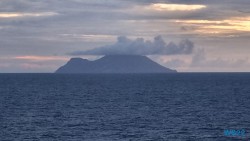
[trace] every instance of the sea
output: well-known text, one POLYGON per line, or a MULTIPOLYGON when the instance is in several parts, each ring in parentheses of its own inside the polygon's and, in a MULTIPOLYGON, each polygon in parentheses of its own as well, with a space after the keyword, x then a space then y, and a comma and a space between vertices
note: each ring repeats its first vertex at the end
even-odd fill
POLYGON ((159 74, 34 74, 16 74, 0 74, 0 140, 3 141, 197 141, 219 141, 250 140, 250 73, 193 73, 159 74))

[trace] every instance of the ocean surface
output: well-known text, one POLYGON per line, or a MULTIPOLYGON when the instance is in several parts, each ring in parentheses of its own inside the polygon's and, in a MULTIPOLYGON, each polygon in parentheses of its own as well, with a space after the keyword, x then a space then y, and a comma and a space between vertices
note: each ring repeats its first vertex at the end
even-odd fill
POLYGON ((62 141, 86 141, 150 141, 181 140, 221 141, 240 140, 250 140, 250 73, 180 73, 176 74, 0 74, 0 141, 62 141), (225 135, 225 130, 240 130, 245 132, 241 135, 225 135))

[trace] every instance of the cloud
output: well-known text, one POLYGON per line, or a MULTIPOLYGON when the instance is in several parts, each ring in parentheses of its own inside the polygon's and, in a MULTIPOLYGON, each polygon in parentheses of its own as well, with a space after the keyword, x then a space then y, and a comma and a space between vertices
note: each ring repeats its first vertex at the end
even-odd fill
POLYGON ((154 3, 156 4, 152 4, 149 6, 147 8, 160 11, 189 11, 198 10, 203 8, 207 8, 206 7, 205 5, 190 5, 178 4, 174 4, 158 3, 154 3))
POLYGON ((250 61, 247 56, 245 57, 242 56, 238 58, 233 57, 231 53, 230 56, 226 57, 221 54, 216 55, 212 54, 212 55, 203 48, 195 48, 195 49, 192 54, 193 55, 185 55, 165 56, 156 56, 158 55, 153 56, 149 56, 150 58, 164 66, 178 70, 180 72, 245 72, 249 70, 250 62, 250 61))
MULTIPOLYGON (((67 52, 72 52, 78 50, 86 50, 77 53, 84 52, 89 49, 96 47, 103 47, 100 49, 93 49, 92 52, 102 52, 111 53, 115 52, 140 54, 190 54, 179 47, 181 43, 167 43, 161 48, 155 48, 155 40, 151 41, 143 41, 126 39, 130 42, 121 47, 113 47, 120 42, 114 43, 115 38, 119 35, 123 35, 131 37, 143 37, 144 39, 156 35, 161 35, 166 39, 173 41, 186 38, 191 39, 199 46, 208 48, 206 53, 213 52, 224 54, 231 53, 230 50, 240 50, 238 54, 247 56, 250 35, 249 29, 249 10, 250 0, 175 0, 141 0, 137 1, 133 0, 83 0, 45 0, 41 1, 27 0, 0 0, 0 57, 10 56, 10 58, 20 56, 24 59, 13 59, 14 64, 7 67, 6 62, 10 62, 10 59, 0 62, 0 66, 5 66, 5 72, 12 71, 21 71, 17 66, 21 63, 28 63, 35 58, 32 56, 52 56, 56 54, 63 57, 67 52), (148 45, 137 47, 133 44, 148 45), (220 48, 226 47, 227 49, 220 48)), ((211 65, 215 59, 208 56, 200 68, 205 70, 206 62, 210 64, 211 68, 215 68, 211 65)), ((166 65, 171 65, 175 67, 182 66, 180 61, 174 59, 166 62, 166 65)), ((220 60, 221 63, 216 66, 218 66, 228 60, 223 55, 220 60)), ((63 64, 64 60, 58 60, 56 64, 59 66, 63 64)), ((183 56, 193 57, 190 55, 182 55, 180 60, 187 60, 183 56)), ((229 56, 236 60, 242 57, 234 56, 229 56)), ((46 72, 55 70, 48 67, 46 72)), ((179 55, 173 55, 164 57, 176 57, 179 55)), ((52 60, 46 61, 46 63, 51 64, 52 60)), ((248 67, 244 70, 250 70, 248 67)), ((184 40, 184 44, 188 43, 184 40)))
POLYGON ((238 68, 240 69, 244 67, 249 66, 249 62, 248 58, 230 59, 223 59, 219 57, 211 59, 207 58, 206 53, 204 49, 197 49, 197 51, 195 52, 191 62, 190 66, 196 68, 203 68, 216 70, 221 70, 225 68, 231 68, 233 70, 237 70, 238 68))
POLYGON ((46 16, 50 16, 57 15, 57 13, 53 12, 49 12, 35 13, 15 13, 11 12, 13 13, 0 13, 0 18, 6 18, 21 17, 37 17, 46 16))
POLYGON ((19 56, 15 57, 10 56, 8 57, 0 57, 0 73, 8 73, 21 72, 19 73, 28 72, 34 72, 38 73, 43 72, 51 72, 55 70, 60 66, 64 64, 69 58, 67 60, 66 57, 65 57, 64 61, 63 58, 58 56, 59 58, 60 59, 55 58, 55 59, 50 56, 52 58, 48 58, 45 56, 36 56, 38 57, 32 56, 26 56, 28 57, 22 56, 24 57, 19 56))
POLYGON ((179 44, 174 44, 176 43, 171 42, 167 44, 162 38, 161 36, 156 36, 153 41, 146 40, 146 41, 142 38, 138 38, 134 40, 129 39, 125 36, 121 36, 117 38, 117 42, 111 45, 108 45, 93 49, 84 51, 76 51, 69 54, 72 55, 112 55, 121 54, 142 55, 166 55, 187 54, 191 54, 193 50, 195 44, 191 41, 186 39, 179 42, 179 44))
POLYGON ((16 59, 24 60, 37 61, 61 61, 59 60, 65 61, 69 59, 67 57, 55 56, 17 56, 13 58, 16 59))
POLYGON ((250 32, 250 27, 249 23, 250 21, 250 17, 248 16, 249 17, 243 16, 245 17, 233 17, 228 19, 218 20, 176 20, 175 22, 178 24, 184 25, 182 27, 188 26, 192 27, 196 27, 197 28, 192 31, 195 33, 205 35, 220 35, 223 37, 225 37, 225 35, 236 35, 234 34, 239 33, 246 32, 244 33, 250 32))

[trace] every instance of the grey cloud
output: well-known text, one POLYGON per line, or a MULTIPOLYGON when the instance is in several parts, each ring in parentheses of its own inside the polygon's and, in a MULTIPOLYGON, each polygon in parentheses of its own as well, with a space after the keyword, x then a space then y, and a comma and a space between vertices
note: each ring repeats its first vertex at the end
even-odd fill
POLYGON ((227 60, 226 59, 218 58, 208 59, 206 56, 205 50, 203 49, 198 49, 194 54, 192 61, 190 65, 192 67, 215 68, 233 68, 237 67, 242 68, 240 67, 248 66, 249 64, 247 57, 246 59, 227 60))
MULTIPOLYGON (((187 31, 196 29, 200 25, 183 25, 182 32, 187 30, 186 34, 179 33, 180 25, 176 24, 172 25, 171 20, 194 19, 219 20, 236 16, 249 15, 249 10, 250 0, 160 0, 71 0, 44 0, 40 1, 28 0, 0 0, 0 13, 10 12, 17 13, 38 13, 51 12, 58 13, 58 15, 51 16, 31 17, 33 16, 22 17, 0 18, 0 56, 11 55, 49 55, 53 53, 63 55, 67 52, 71 52, 77 50, 85 50, 94 47, 100 46, 104 44, 113 44, 108 41, 102 42, 98 40, 95 42, 88 42, 81 38, 77 39, 69 37, 62 37, 61 34, 88 35, 110 35, 115 36, 119 35, 149 37, 160 34, 164 37, 174 41, 180 38, 188 38, 194 40, 198 43, 201 39, 205 46, 210 44, 219 44, 216 36, 211 37, 207 36, 202 37, 187 31), (202 4, 207 5, 207 8, 195 11, 176 11, 172 12, 156 11, 145 11, 138 9, 131 12, 132 7, 146 6, 153 3, 194 4, 202 4), (216 38, 214 43, 210 41, 216 38), (81 47, 84 45, 86 48, 81 47)), ((164 43, 163 48, 151 48, 156 46, 155 42, 161 41, 145 41, 142 39, 132 40, 125 38, 127 42, 124 46, 115 48, 114 46, 119 44, 119 42, 101 49, 93 49, 97 52, 105 51, 106 53, 112 53, 117 51, 121 53, 148 54, 188 54, 192 52, 193 46, 191 41, 185 40, 178 44, 172 43, 164 43), (126 47, 129 43, 133 43, 133 47, 126 47), (109 52, 108 47, 115 50, 109 52), (182 47, 189 43, 189 47, 182 47), (146 46, 138 46, 136 45, 148 45, 146 46), (124 51, 119 49, 124 48, 124 51)), ((229 38, 233 41, 237 38, 240 39, 230 44, 225 42, 226 46, 232 46, 239 42, 241 48, 247 47, 249 37, 249 33, 243 32, 242 33, 236 32, 237 37, 229 38)), ((205 58, 203 62, 197 62, 193 65, 198 65, 205 66, 206 62, 213 62, 205 58)), ((175 59, 168 64, 180 64, 175 59)), ((227 60, 219 59, 221 63, 216 66, 218 66, 227 60)), ((226 37, 218 37, 224 42, 226 37)), ((87 53, 82 51, 77 53, 87 53)))
POLYGON ((168 61, 163 64, 168 67, 175 68, 182 67, 186 65, 186 62, 180 59, 172 59, 168 61))
POLYGON ((129 2, 123 1, 122 3, 116 0, 112 0, 106 1, 98 0, 92 1, 94 0, 83 0, 85 1, 77 0, 64 0, 66 1, 58 0, 45 0, 41 1, 27 0, 1 0, 0 3, 0 11, 3 12, 26 12, 45 11, 49 10, 62 11, 66 11, 64 10, 71 11, 79 11, 88 9, 89 10, 94 9, 98 11, 98 10, 107 9, 111 10, 112 9, 118 9, 126 7, 128 7, 132 4, 127 3, 129 2))
MULTIPOLYGON (((231 0, 229 2, 222 0, 223 2, 214 0, 210 1, 192 0, 188 1, 182 0, 150 0, 134 1, 130 0, 126 1, 122 0, 113 0, 105 1, 98 0, 94 1, 86 0, 87 1, 73 0, 62 1, 60 0, 48 0, 40 1, 22 0, 18 1, 14 0, 0 0, 0 8, 2 12, 54 12, 63 14, 63 19, 77 20, 82 19, 87 20, 93 18, 93 17, 98 18, 118 20, 124 19, 125 20, 129 19, 132 20, 134 19, 139 20, 170 19, 207 19, 205 18, 214 19, 219 19, 225 17, 233 16, 233 14, 240 14, 229 12, 236 9, 241 10, 248 10, 248 5, 247 8, 244 4, 250 4, 250 3, 245 0, 238 0, 244 2, 243 4, 237 3, 231 0), (139 5, 147 5, 153 3, 168 3, 191 4, 201 4, 208 5, 208 8, 201 10, 190 12, 185 12, 151 13, 144 14, 138 13, 126 13, 126 11, 134 6, 139 5), (217 14, 224 11, 227 11, 222 14, 217 14), (225 7, 225 2, 227 3, 225 7), (219 7, 223 6, 223 8, 219 7)), ((61 19, 54 19, 57 20, 61 19)))
POLYGON ((114 44, 101 47, 89 50, 83 51, 76 51, 69 54, 72 55, 106 55, 123 54, 144 55, 165 55, 186 54, 191 54, 193 50, 195 44, 191 41, 186 39, 179 42, 179 44, 174 44, 176 43, 171 42, 167 44, 162 38, 161 36, 156 36, 153 41, 146 40, 146 41, 142 38, 138 38, 134 40, 129 39, 125 36, 121 36, 117 38, 117 42, 114 44))
MULTIPOLYGON (((221 4, 225 5, 226 3, 226 5, 237 4, 249 4, 250 2, 249 0, 221 0, 220 1, 216 0, 141 0, 139 1, 135 1, 138 3, 166 3, 183 4, 200 4, 213 5, 217 5, 221 4)), ((134 0, 130 0, 128 1, 132 1, 134 0)))
POLYGON ((146 5, 154 3, 161 3, 182 4, 199 4, 208 6, 204 9, 188 12, 187 11, 178 13, 179 12, 170 13, 172 14, 167 13, 159 14, 155 14, 155 17, 151 17, 149 16, 145 18, 151 19, 149 18, 156 19, 193 19, 218 20, 236 16, 243 16, 249 13, 244 12, 240 12, 243 11, 249 11, 250 0, 219 0, 221 1, 215 0, 141 0, 143 1, 139 1, 133 2, 139 5, 146 5))
POLYGON ((29 7, 28 3, 27 3, 23 0, 15 1, 17 0, 1 0, 0 3, 0 10, 1 8, 0 12, 13 12, 20 11, 24 11, 28 9, 29 9, 29 7))
MULTIPOLYGON (((76 0, 69 0, 65 1, 57 0, 48 0, 40 1, 22 0, 18 1, 14 0, 0 0, 0 8, 2 12, 54 12, 60 14, 57 16, 53 16, 52 18, 40 20, 37 18, 16 19, 15 22, 22 21, 24 23, 38 21, 41 25, 54 23, 59 22, 63 25, 65 23, 69 23, 73 24, 86 21, 107 20, 119 21, 122 20, 150 20, 191 19, 209 19, 213 20, 226 18, 240 14, 246 14, 241 12, 231 12, 236 8, 242 10, 247 10, 244 5, 234 3, 232 4, 228 3, 224 8, 220 8, 222 2, 214 1, 215 0, 209 1, 193 0, 189 1, 179 0, 159 0, 155 1, 151 0, 133 1, 131 0, 127 1, 121 0, 110 0, 104 2, 100 0, 92 1, 88 0, 84 1, 76 0), (209 5, 208 8, 196 11, 191 11, 185 12, 181 11, 171 12, 156 12, 144 13, 136 12, 130 13, 128 12, 131 7, 138 5, 146 5, 157 2, 168 3, 195 4, 202 4, 209 5)), ((12 19, 1 19, 0 24, 14 24, 12 19)), ((246 0, 239 0, 245 3, 247 3, 246 0)), ((18 24, 15 25, 18 26, 18 24)))

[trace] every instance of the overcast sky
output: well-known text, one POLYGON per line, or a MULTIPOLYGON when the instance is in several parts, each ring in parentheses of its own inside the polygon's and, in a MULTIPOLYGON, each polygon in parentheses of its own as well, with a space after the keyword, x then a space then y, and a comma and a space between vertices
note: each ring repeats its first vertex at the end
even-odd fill
POLYGON ((5 72, 53 72, 59 67, 67 62, 70 57, 80 57, 93 60, 107 54, 113 54, 117 53, 146 55, 162 65, 183 72, 211 72, 226 71, 230 72, 235 71, 250 71, 250 0, 136 0, 39 0, 0 0, 0 73, 5 72))

